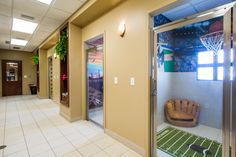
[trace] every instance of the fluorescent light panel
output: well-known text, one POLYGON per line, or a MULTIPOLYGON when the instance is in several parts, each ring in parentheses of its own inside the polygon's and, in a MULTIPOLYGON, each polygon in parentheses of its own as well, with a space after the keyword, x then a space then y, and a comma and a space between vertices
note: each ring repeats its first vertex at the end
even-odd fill
POLYGON ((29 42, 27 40, 17 39, 12 38, 11 41, 12 46, 13 45, 24 46, 29 42))
POLYGON ((13 25, 12 30, 15 31, 26 33, 31 34, 33 33, 38 25, 39 24, 35 23, 19 19, 15 18, 13 18, 13 25))
POLYGON ((38 1, 45 4, 50 5, 50 3, 53 1, 51 0, 36 0, 38 1))

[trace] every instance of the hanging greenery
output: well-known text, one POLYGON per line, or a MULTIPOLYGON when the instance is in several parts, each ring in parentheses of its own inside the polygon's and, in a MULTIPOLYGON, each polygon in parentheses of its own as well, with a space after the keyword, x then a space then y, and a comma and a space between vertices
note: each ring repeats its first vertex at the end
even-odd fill
POLYGON ((65 61, 65 58, 67 54, 68 46, 68 39, 67 34, 66 32, 62 32, 60 36, 60 39, 55 48, 55 52, 60 59, 65 61))
POLYGON ((38 65, 39 63, 39 57, 36 53, 32 58, 35 65, 38 65))

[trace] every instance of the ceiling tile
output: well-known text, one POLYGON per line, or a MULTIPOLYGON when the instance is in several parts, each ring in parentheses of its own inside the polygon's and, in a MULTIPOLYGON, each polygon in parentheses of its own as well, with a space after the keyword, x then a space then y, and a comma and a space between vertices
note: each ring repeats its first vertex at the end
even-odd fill
POLYGON ((59 9, 70 13, 74 13, 78 8, 79 10, 79 8, 82 4, 82 2, 78 0, 70 0, 69 4, 68 1, 69 0, 56 0, 54 4, 53 3, 53 7, 59 9))
POLYGON ((12 5, 12 0, 0 0, 0 5, 5 5, 11 7, 12 5))
POLYGON ((21 39, 28 40, 31 38, 31 34, 29 34, 18 32, 12 31, 11 34, 11 38, 17 38, 21 39))
POLYGON ((1 15, 0 16, 0 20, 1 18, 0 23, 7 24, 11 24, 12 20, 12 18, 7 16, 1 15))
POLYGON ((162 14, 172 21, 183 18, 187 16, 189 16, 197 13, 193 7, 193 6, 189 4, 185 4, 179 7, 175 7, 177 8, 171 10, 164 13, 162 14))
POLYGON ((194 6, 198 11, 199 12, 205 11, 211 9, 215 8, 222 5, 232 2, 231 0, 207 0, 205 1, 204 1, 200 3, 194 5, 194 6))
POLYGON ((0 4, 0 15, 3 15, 11 17, 11 7, 3 4, 0 4))
POLYGON ((6 33, 10 34, 11 30, 11 26, 9 25, 0 23, 0 32, 2 33, 6 33))
POLYGON ((29 16, 37 16, 35 15, 43 17, 47 11, 49 7, 48 5, 44 5, 43 3, 40 3, 34 0, 15 0, 14 3, 14 9, 18 10, 23 11, 30 14, 29 16), (22 5, 23 4, 25 5, 22 5))
POLYGON ((46 38, 50 36, 51 33, 50 32, 38 31, 34 34, 34 35, 29 42, 32 44, 37 44, 39 46, 46 38))
POLYGON ((18 10, 14 9, 13 12, 13 16, 14 18, 18 18, 24 20, 33 22, 38 23, 42 20, 43 16, 35 14, 33 14, 29 12, 18 10), (24 15, 30 16, 34 18, 33 20, 23 17, 21 16, 24 15))
POLYGON ((56 30, 63 22, 58 20, 53 19, 48 17, 46 17, 42 20, 41 24, 41 28, 40 26, 41 30, 48 32, 52 32, 56 30))
POLYGON ((42 3, 35 0, 0 0, 0 48, 12 48, 12 46, 5 44, 5 40, 9 40, 12 38, 20 38, 28 40, 28 44, 22 48, 27 51, 31 51, 41 44, 44 40, 48 37, 68 18, 87 0, 69 0, 70 3, 68 3, 68 0, 53 0, 51 5, 47 5, 42 3), (11 30, 12 26, 12 20, 14 17, 29 21, 34 22, 39 24, 37 28, 33 34, 28 34, 17 32, 11 30), (22 13, 24 15, 35 17, 33 20, 28 18, 22 17, 22 13))
POLYGON ((10 45, 10 48, 11 50, 20 51, 24 49, 24 47, 16 45, 10 45), (18 48, 20 49, 15 49, 18 48))
POLYGON ((54 19, 61 21, 63 21, 64 22, 71 14, 68 13, 55 8, 51 8, 48 12, 46 16, 51 18, 54 19))
POLYGON ((210 0, 191 0, 190 4, 191 3, 194 5, 198 4, 205 1, 212 1, 210 0))
POLYGON ((0 49, 9 49, 9 45, 0 43, 0 49))
POLYGON ((0 34, 0 49, 8 49, 9 48, 9 44, 6 44, 5 41, 10 41, 10 35, 8 34, 0 34))
POLYGON ((0 42, 1 44, 5 44, 5 41, 10 41, 10 35, 8 34, 0 34, 0 42))
POLYGON ((28 51, 32 52, 33 50, 37 48, 37 45, 34 45, 28 44, 27 47, 24 47, 24 51, 28 51))

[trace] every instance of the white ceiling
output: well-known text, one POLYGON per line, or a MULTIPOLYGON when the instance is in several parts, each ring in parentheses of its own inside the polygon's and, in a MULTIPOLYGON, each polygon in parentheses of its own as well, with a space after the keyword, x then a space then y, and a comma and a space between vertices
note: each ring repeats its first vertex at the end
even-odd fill
POLYGON ((191 0, 190 2, 171 10, 164 13, 162 14, 170 20, 172 21, 180 19, 198 13, 211 9, 215 8, 222 5, 236 1, 236 0, 191 0))
POLYGON ((36 0, 0 0, 0 49, 8 49, 17 50, 13 47, 19 47, 19 50, 27 51, 31 52, 54 31, 69 17, 84 4, 88 0, 52 0, 52 4, 48 5, 40 2, 36 0), (13 17, 37 23, 39 24, 34 33, 32 34, 28 34, 17 32, 11 31, 12 25, 13 17), (29 41, 25 47, 17 46, 10 45, 5 43, 5 41, 10 41, 11 38, 22 38, 29 41), (22 14, 33 17, 35 18, 32 20, 22 17, 22 14))

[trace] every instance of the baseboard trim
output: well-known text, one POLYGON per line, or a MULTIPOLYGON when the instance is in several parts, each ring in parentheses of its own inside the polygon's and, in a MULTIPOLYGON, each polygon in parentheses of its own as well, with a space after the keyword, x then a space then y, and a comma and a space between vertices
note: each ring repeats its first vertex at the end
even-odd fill
POLYGON ((64 113, 63 112, 59 112, 61 113, 59 114, 67 120, 70 121, 70 117, 64 113))
POLYGON ((69 116, 62 112, 60 112, 60 115, 70 122, 74 122, 82 119, 80 118, 82 117, 76 117, 72 118, 69 116))
POLYGON ((60 106, 61 105, 60 102, 52 99, 53 102, 60 106))
POLYGON ((43 97, 38 95, 37 97, 40 99, 50 99, 47 97, 43 97))
POLYGON ((109 135, 123 144, 137 153, 142 156, 145 156, 145 150, 141 147, 137 145, 129 140, 123 137, 112 131, 108 129, 105 129, 105 133, 109 135))

